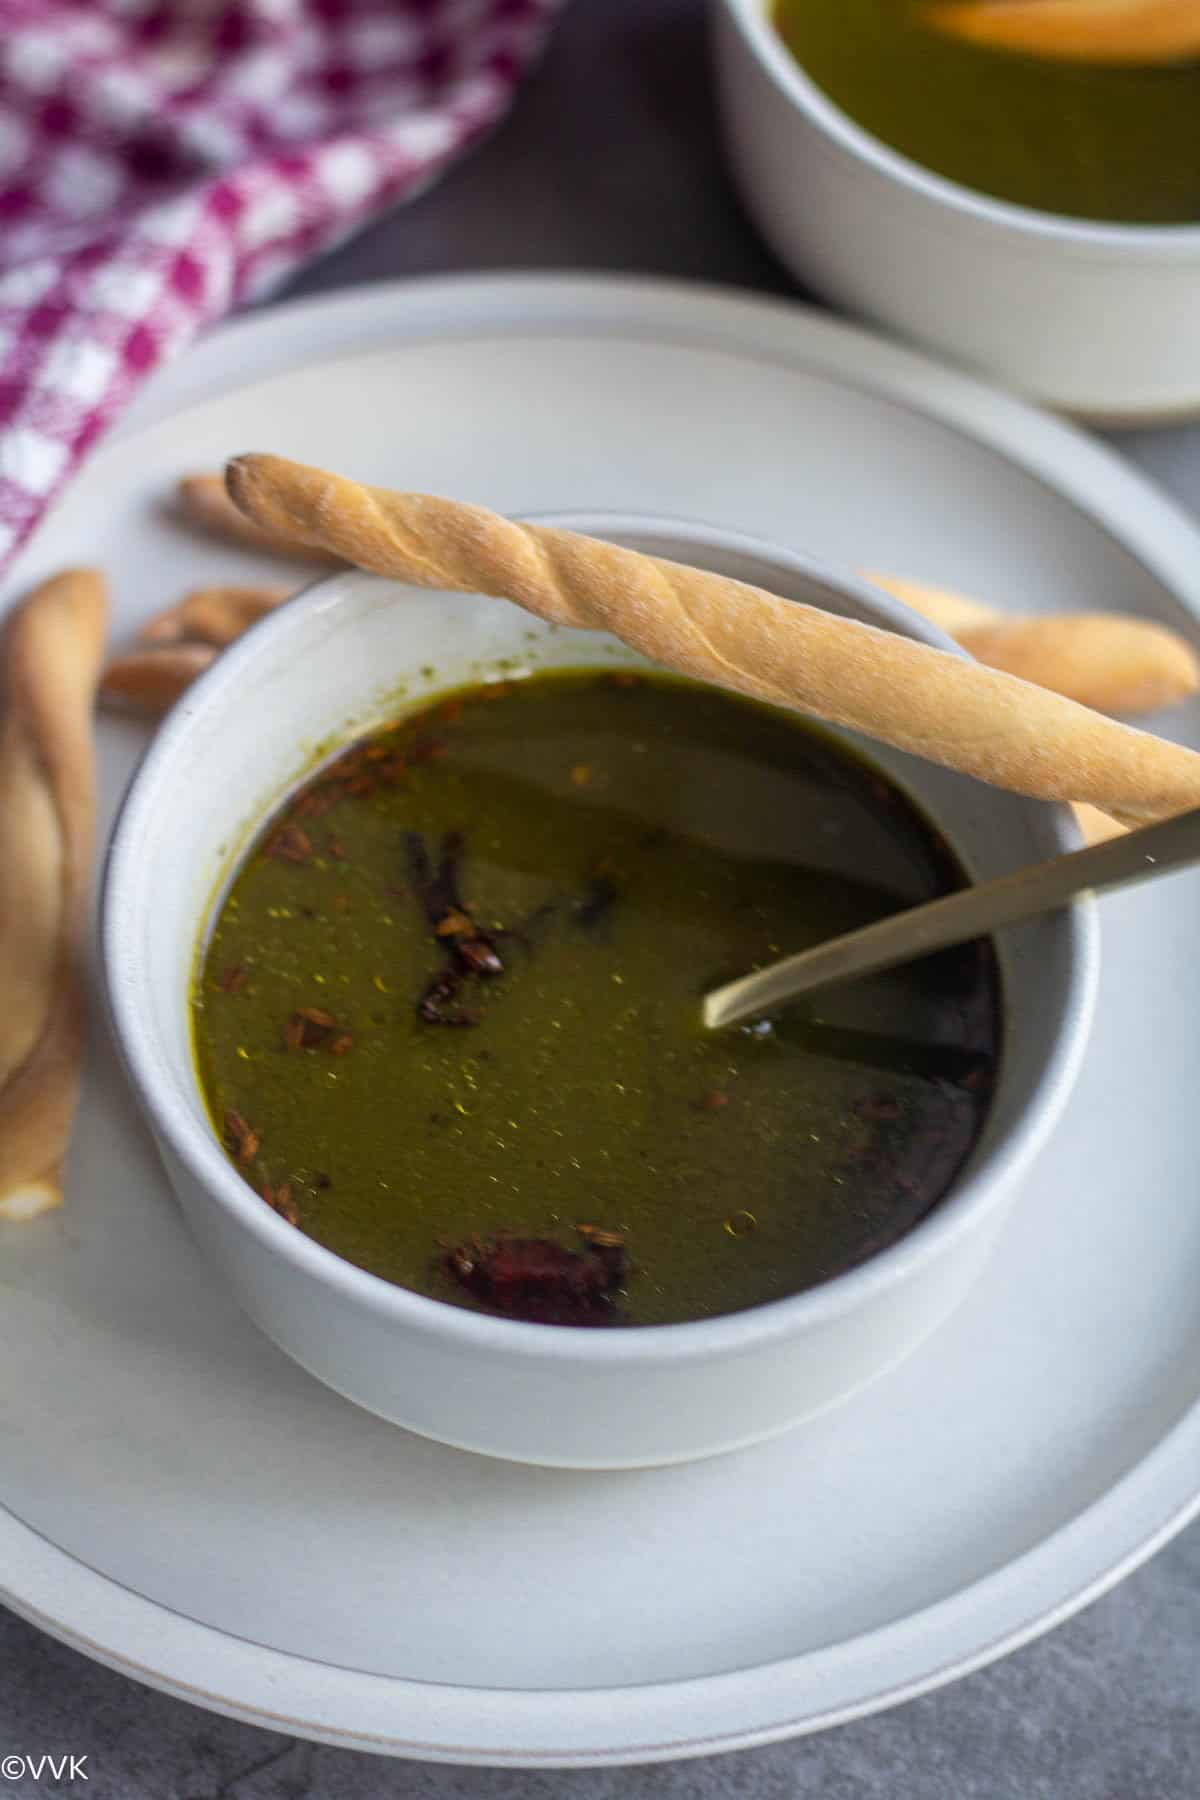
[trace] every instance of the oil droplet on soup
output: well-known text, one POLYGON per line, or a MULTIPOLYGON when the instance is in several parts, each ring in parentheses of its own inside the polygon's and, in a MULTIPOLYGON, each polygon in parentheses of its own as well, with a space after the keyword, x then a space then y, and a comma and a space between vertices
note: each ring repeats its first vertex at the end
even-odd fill
POLYGON ((943 1195, 975 1144, 994 1079, 1000 1032, 997 975, 990 947, 980 942, 847 987, 732 1032, 704 1033, 698 1015, 702 993, 738 973, 962 884, 961 870, 931 825, 872 767, 794 717, 667 677, 571 671, 463 691, 351 747, 296 788, 244 857, 219 908, 197 972, 193 1023, 197 1064, 215 1128, 243 1177, 291 1223, 354 1264, 440 1300, 551 1324, 632 1325, 690 1321, 779 1299, 831 1278, 905 1235, 943 1195))

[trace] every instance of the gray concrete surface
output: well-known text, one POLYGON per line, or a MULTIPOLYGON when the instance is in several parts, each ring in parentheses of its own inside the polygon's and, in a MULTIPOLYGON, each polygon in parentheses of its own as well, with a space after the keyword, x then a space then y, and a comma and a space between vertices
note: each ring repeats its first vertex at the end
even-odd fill
MULTIPOLYGON (((1118 1589, 1051 1636, 936 1695, 821 1736, 719 1758, 643 1769, 535 1774, 399 1763, 307 1744, 209 1715, 90 1663, 10 1615, 0 1613, 0 1797, 72 1792, 110 1800, 672 1800, 1076 1800, 1195 1800, 1200 1793, 1200 1527, 1193 1527, 1118 1589), (5 1754, 86 1754, 88 1783, 2 1779, 5 1754)), ((313 293, 407 274, 504 267, 636 270, 796 293, 738 211, 723 171, 709 97, 701 0, 572 0, 546 60, 508 123, 472 159, 414 206, 382 222, 295 284, 294 292, 313 293)), ((1200 427, 1126 436, 1122 448, 1200 513, 1200 427)))

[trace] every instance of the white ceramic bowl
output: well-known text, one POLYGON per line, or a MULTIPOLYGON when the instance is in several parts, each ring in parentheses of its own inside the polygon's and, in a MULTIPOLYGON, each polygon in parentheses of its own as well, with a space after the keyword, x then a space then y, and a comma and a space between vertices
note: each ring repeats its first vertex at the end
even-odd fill
MULTIPOLYGON (((1007 932, 1000 949, 1005 1001, 1003 1066, 982 1142, 952 1192, 910 1236, 854 1271, 797 1297, 701 1323, 610 1331, 544 1327, 481 1315, 422 1297, 356 1268, 281 1221, 235 1171, 216 1142, 198 1090, 190 1048, 188 998, 194 962, 218 884, 241 846, 303 766, 305 745, 395 711, 395 685, 404 682, 413 703, 515 657, 524 666, 639 663, 613 639, 546 628, 506 602, 405 590, 379 579, 349 572, 322 582, 247 634, 184 699, 158 734, 130 788, 112 843, 103 890, 102 951, 114 1035, 191 1226, 249 1313, 275 1342, 329 1386, 400 1425, 461 1447, 521 1461, 579 1467, 626 1467, 695 1458, 763 1438, 842 1397, 914 1348, 963 1298, 1071 1087, 1087 1034, 1098 950, 1089 905, 1007 932)), ((558 521, 670 557, 704 564, 782 593, 938 643, 940 635, 890 599, 822 574, 799 558, 698 526, 594 516, 558 521)), ((1061 851, 1074 837, 1068 814, 1007 796, 895 753, 877 758, 935 818, 976 877, 1061 851)))
POLYGON ((1123 423, 1166 419, 1200 411, 1200 226, 1112 226, 1056 216, 1004 203, 935 175, 858 126, 804 72, 770 23, 769 0, 714 0, 714 62, 727 148, 744 201, 772 248, 799 278, 857 313, 995 376, 1034 398, 1100 422, 1123 423))

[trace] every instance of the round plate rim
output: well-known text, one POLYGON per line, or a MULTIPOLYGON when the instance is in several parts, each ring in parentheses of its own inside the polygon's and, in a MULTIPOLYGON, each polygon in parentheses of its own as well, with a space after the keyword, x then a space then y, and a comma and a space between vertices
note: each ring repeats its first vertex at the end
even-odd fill
MULTIPOLYGON (((580 1767, 669 1760, 753 1746, 827 1728, 931 1691, 1020 1647, 1106 1592, 1200 1513, 1200 1399, 1104 1497, 1016 1560, 923 1612, 834 1647, 724 1675, 622 1688, 489 1690, 371 1676, 271 1650, 190 1620, 96 1573, 0 1508, 0 1598, 20 1616, 103 1664, 194 1704, 264 1727, 358 1750, 444 1762, 533 1767, 580 1767), (854 1660, 864 1662, 860 1691, 853 1693, 854 1660)), ((918 352, 804 306, 727 289, 647 278, 527 274, 406 279, 276 306, 225 325, 152 383, 114 434, 116 443, 192 403, 302 365, 343 360, 431 336, 588 332, 702 345, 804 368, 888 397, 982 441, 1081 509, 1137 559, 1193 613, 1200 617, 1200 529, 1133 467, 1077 429, 918 352), (337 351, 358 326, 366 330, 351 353, 337 351)))

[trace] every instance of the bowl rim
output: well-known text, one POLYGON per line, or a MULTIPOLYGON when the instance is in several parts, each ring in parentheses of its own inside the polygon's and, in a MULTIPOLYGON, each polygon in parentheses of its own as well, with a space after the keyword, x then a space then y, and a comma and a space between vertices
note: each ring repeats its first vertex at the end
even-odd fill
MULTIPOLYGON (((281 609, 259 620, 196 681, 157 731, 126 789, 109 840, 100 883, 98 926, 101 980, 110 1033, 131 1088, 159 1138, 206 1196, 275 1258, 343 1301, 388 1324, 473 1351, 490 1351, 512 1359, 606 1367, 652 1366, 727 1358, 825 1326, 906 1285, 1009 1200, 1066 1105, 1086 1050, 1098 984, 1099 934, 1095 899, 1087 895, 1047 919, 1066 940, 1068 965, 1065 999, 1037 1088, 1019 1119, 990 1150, 985 1163, 948 1191, 906 1235, 857 1266, 798 1294, 702 1320, 613 1331, 536 1324, 479 1313, 422 1295, 354 1265, 278 1217, 231 1165, 204 1117, 208 1110, 193 1070, 195 1113, 179 1101, 151 1019, 137 1004, 137 949, 150 899, 142 847, 164 810, 182 832, 180 813, 170 802, 172 770, 186 755, 193 717, 222 710, 280 638, 340 599, 405 585, 352 567, 314 580, 281 609)), ((639 540, 660 538, 685 547, 757 557, 813 589, 846 596, 907 637, 965 656, 945 633, 869 583, 766 540, 696 520, 592 509, 530 513, 530 522, 639 540)), ((1049 821, 1063 851, 1077 846, 1079 835, 1069 808, 1026 801, 1049 821)))
POLYGON ((1121 252, 1146 261, 1190 261, 1200 255, 1200 224, 1144 224, 1095 221, 1005 201, 935 172, 868 131, 827 95, 785 44, 768 17, 769 0, 717 0, 767 75, 790 102, 813 119, 829 140, 878 175, 959 216, 977 228, 1003 231, 1014 236, 1055 242, 1071 248, 1121 252))

